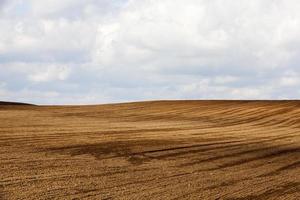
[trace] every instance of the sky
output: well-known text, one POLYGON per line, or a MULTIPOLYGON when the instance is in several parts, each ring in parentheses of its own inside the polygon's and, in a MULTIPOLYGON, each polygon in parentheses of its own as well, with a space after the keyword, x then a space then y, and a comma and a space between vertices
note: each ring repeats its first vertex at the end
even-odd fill
POLYGON ((300 97, 300 0, 294 0, 174 0, 14 0, 0 0, 0 101, 18 101, 39 104, 90 104, 169 99, 296 99, 300 97))

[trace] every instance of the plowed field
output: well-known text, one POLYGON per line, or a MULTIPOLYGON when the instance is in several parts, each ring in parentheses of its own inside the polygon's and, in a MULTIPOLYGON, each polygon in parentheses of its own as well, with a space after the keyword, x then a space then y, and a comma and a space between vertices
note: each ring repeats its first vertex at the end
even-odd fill
POLYGON ((226 199, 230 200, 249 199, 300 199, 300 101, 156 101, 90 106, 43 106, 21 105, 0 105, 0 199, 198 199, 226 199))

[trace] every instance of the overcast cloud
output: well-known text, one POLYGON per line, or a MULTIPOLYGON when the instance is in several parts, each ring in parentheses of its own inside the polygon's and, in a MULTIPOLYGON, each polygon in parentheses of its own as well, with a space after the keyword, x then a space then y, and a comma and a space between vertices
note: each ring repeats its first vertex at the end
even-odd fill
POLYGON ((184 0, 42 0, 0 0, 0 100, 29 102, 41 104, 84 104, 163 99, 295 99, 300 97, 300 2, 296 0, 184 0))

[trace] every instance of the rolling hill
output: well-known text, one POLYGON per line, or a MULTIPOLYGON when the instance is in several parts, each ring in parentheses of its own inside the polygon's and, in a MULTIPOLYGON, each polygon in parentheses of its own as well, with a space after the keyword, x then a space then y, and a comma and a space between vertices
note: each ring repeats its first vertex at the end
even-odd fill
POLYGON ((128 103, 86 106, 35 106, 13 105, 7 106, 1 103, 0 110, 0 199, 159 199, 225 199, 229 200, 252 199, 300 199, 300 101, 152 101, 128 103))

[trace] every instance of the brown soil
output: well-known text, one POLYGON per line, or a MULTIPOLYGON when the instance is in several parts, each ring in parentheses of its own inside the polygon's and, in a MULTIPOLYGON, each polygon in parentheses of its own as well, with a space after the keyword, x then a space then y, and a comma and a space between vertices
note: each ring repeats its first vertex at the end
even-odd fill
POLYGON ((158 101, 156 102, 147 102, 90 106, 38 106, 0 105, 0 199, 226 199, 230 200, 249 199, 300 199, 300 101, 158 101))

